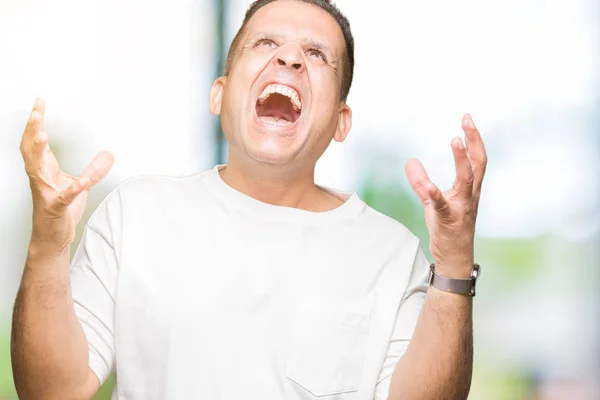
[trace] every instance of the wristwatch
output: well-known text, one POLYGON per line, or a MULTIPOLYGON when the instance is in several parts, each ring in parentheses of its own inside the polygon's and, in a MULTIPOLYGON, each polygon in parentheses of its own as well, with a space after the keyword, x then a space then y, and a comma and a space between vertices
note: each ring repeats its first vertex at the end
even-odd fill
POLYGON ((480 265, 474 263, 470 278, 450 278, 439 275, 435 273, 435 263, 430 264, 430 270, 428 282, 430 286, 443 291, 458 294, 467 295, 474 297, 476 293, 475 290, 477 280, 480 274, 480 265))

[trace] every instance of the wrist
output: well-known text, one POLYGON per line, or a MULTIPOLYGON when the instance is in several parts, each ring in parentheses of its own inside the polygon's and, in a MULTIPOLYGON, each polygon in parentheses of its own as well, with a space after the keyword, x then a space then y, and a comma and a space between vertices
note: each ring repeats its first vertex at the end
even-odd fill
MULTIPOLYGON (((480 266, 477 264, 472 264, 471 271, 469 277, 452 277, 441 275, 437 269, 436 264, 434 263, 430 265, 428 282, 429 286, 444 291, 456 294, 474 296, 476 294, 475 289, 476 283, 480 273, 480 266)), ((461 270, 454 269, 453 272, 456 273, 461 270)))
POLYGON ((436 274, 446 277, 451 278, 459 278, 463 279, 470 278, 473 268, 474 261, 473 259, 460 262, 448 263, 435 263, 435 270, 436 274))
POLYGON ((30 259, 51 258, 59 258, 70 254, 70 245, 60 245, 54 242, 47 241, 39 239, 34 239, 33 236, 29 244, 27 256, 30 259))

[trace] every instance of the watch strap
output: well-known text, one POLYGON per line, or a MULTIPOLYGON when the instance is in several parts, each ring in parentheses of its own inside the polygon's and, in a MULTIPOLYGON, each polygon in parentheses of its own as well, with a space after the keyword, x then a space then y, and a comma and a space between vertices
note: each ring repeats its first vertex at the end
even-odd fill
POLYGON ((473 267, 470 278, 451 278, 436 274, 435 271, 435 264, 430 264, 429 284, 439 290, 452 293, 472 296, 473 298, 475 295, 475 287, 478 275, 479 277, 480 268, 479 264, 474 264, 473 267))

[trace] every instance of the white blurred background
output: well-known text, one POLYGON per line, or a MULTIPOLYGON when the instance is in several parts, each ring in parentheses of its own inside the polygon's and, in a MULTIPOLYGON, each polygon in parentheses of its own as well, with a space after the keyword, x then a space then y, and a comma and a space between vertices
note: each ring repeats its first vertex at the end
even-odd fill
MULTIPOLYGON (((449 141, 459 134, 462 114, 471 112, 487 144, 489 162, 480 209, 476 257, 484 269, 475 301, 476 361, 471 399, 600 399, 600 271, 600 211, 600 4, 594 0, 485 0, 399 2, 391 0, 337 1, 338 5, 350 20, 356 42, 355 80, 348 101, 354 112, 353 128, 346 142, 332 144, 318 166, 317 181, 323 185, 358 191, 371 205, 396 218, 427 240, 420 208, 406 182, 402 165, 411 157, 421 158, 433 180, 446 189, 451 185, 454 173, 449 141)), ((143 174, 189 175, 220 162, 215 130, 218 121, 208 113, 208 90, 217 73, 219 0, 78 0, 1 0, 0 13, 0 250, 4 261, 0 270, 0 399, 16 399, 10 369, 9 336, 12 305, 23 266, 30 232, 31 200, 19 150, 21 132, 36 95, 47 100, 46 128, 52 145, 66 171, 76 176, 100 149, 113 151, 116 161, 110 175, 91 193, 87 216, 113 187, 128 177, 143 174)), ((229 44, 250 1, 230 0, 225 3, 225 42, 229 44)))

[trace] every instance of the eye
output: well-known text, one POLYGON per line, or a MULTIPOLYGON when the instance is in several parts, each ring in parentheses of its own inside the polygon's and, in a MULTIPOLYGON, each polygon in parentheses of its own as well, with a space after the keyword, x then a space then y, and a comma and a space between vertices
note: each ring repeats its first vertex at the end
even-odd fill
POLYGON ((262 47, 273 48, 277 47, 277 45, 273 40, 264 38, 266 39, 261 39, 256 42, 255 47, 262 47))
POLYGON ((311 57, 316 57, 321 59, 322 61, 327 62, 327 60, 324 54, 320 51, 316 49, 309 49, 305 52, 311 57))

